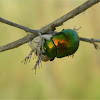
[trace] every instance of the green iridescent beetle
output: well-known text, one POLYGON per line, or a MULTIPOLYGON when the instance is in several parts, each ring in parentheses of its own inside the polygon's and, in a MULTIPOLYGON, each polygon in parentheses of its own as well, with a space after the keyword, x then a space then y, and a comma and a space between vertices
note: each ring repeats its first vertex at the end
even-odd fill
MULTIPOLYGON (((76 52, 79 46, 79 39, 78 35, 76 31, 71 29, 65 29, 67 30, 63 30, 55 35, 54 36, 50 35, 43 35, 43 36, 45 40, 44 45, 44 49, 45 51, 41 56, 42 61, 46 61, 50 60, 50 61, 54 60, 55 57, 60 58, 67 56, 72 55, 76 52)), ((33 49, 35 48, 37 44, 35 43, 38 42, 40 39, 40 37, 37 37, 31 41, 30 44, 29 44, 32 49, 33 49)), ((37 49, 40 50, 40 48, 37 49)))

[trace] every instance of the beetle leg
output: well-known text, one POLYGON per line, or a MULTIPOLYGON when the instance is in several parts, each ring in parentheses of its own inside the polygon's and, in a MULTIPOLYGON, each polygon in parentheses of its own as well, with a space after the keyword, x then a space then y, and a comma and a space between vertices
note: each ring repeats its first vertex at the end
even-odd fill
POLYGON ((76 27, 77 26, 74 26, 73 30, 77 32, 81 27, 80 26, 77 30, 76 27))

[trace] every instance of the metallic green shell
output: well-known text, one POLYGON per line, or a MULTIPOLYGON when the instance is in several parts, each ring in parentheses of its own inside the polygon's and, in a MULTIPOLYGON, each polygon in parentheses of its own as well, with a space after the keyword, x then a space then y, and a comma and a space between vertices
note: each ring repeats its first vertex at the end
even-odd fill
POLYGON ((52 39, 57 48, 57 53, 56 57, 59 58, 74 54, 78 48, 79 44, 79 38, 77 34, 74 30, 68 29, 66 30, 64 30, 52 37, 52 39))
POLYGON ((74 54, 77 50, 79 46, 79 38, 77 34, 74 30, 68 29, 64 30, 63 30, 57 34, 53 36, 50 40, 46 40, 44 45, 44 49, 45 51, 44 55, 46 55, 51 58, 51 60, 55 58, 55 57, 60 58, 74 54))
POLYGON ((52 40, 46 40, 44 45, 44 49, 45 51, 44 55, 46 55, 51 58, 51 59, 56 57, 57 53, 56 47, 53 42, 52 40))

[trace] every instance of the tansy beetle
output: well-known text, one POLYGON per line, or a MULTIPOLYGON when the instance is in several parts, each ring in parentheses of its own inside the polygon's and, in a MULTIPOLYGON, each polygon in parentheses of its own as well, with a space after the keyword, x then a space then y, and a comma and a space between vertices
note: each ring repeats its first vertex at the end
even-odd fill
MULTIPOLYGON (((76 52, 79 46, 79 37, 76 31, 71 29, 66 29, 64 30, 63 28, 63 30, 55 35, 52 36, 51 34, 49 35, 43 35, 44 40, 45 38, 44 45, 44 49, 45 51, 41 56, 42 61, 46 61, 50 60, 50 61, 54 60, 55 57, 60 58, 67 56, 72 55, 76 52)), ((41 41, 40 40, 40 37, 39 36, 35 38, 29 43, 29 44, 32 49, 33 49, 37 46, 37 42, 41 41)), ((42 50, 41 49, 41 47, 38 47, 38 51, 42 50)))

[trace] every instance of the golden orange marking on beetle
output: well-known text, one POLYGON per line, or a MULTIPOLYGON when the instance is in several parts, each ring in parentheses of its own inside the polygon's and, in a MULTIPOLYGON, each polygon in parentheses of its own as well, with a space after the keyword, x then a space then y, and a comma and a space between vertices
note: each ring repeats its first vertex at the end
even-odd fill
POLYGON ((57 46, 58 45, 58 41, 56 40, 54 40, 54 44, 57 46))
POLYGON ((65 41, 59 41, 59 43, 64 44, 67 42, 65 41))
POLYGON ((54 46, 53 45, 52 43, 49 43, 48 46, 50 49, 54 46))
POLYGON ((67 41, 57 39, 53 39, 54 44, 57 46, 60 44, 64 44, 63 45, 67 43, 67 41), (59 44, 58 45, 58 43, 59 43, 59 44))

